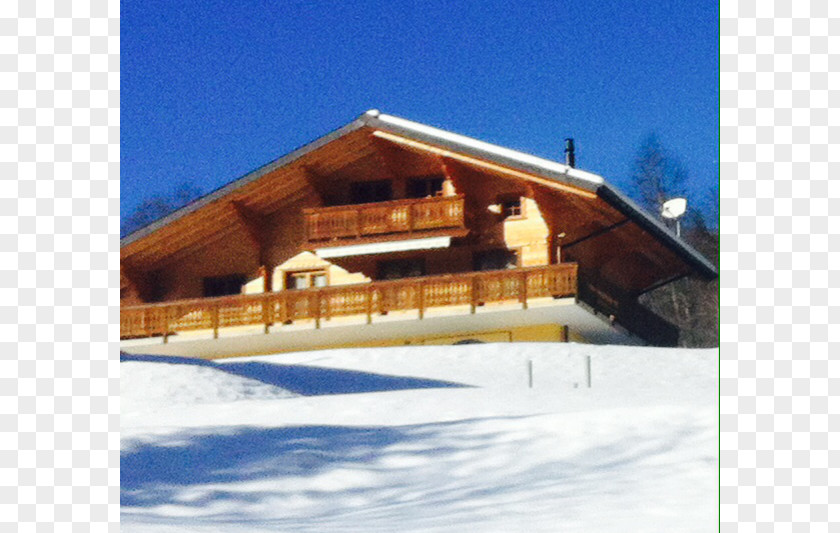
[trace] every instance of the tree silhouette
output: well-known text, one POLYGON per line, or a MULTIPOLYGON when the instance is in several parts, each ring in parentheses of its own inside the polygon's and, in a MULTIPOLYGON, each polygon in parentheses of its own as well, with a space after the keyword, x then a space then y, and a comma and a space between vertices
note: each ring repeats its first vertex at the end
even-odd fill
MULTIPOLYGON (((680 345, 694 347, 714 347, 718 345, 718 334, 719 328, 718 279, 708 282, 691 278, 683 278, 643 295, 640 299, 641 303, 680 328, 680 345)), ((665 223, 661 216, 662 204, 668 199, 679 196, 685 196, 689 176, 682 164, 669 154, 655 134, 651 134, 643 141, 633 165, 631 177, 634 188, 634 194, 643 208, 665 223)), ((682 238, 709 259, 714 264, 718 264, 719 236, 699 209, 692 209, 690 205, 698 202, 690 202, 689 209, 684 218, 682 238)), ((716 212, 716 195, 710 191, 702 201, 716 212)))
POLYGON ((682 164, 667 152, 656 134, 651 133, 643 142, 637 153, 631 176, 635 194, 642 206, 657 217, 660 217, 662 204, 668 199, 685 194, 688 175, 682 164))
POLYGON ((187 182, 179 185, 168 195, 163 194, 155 195, 142 201, 130 214, 123 219, 121 227, 121 237, 128 235, 185 206, 202 196, 202 190, 191 183, 187 182))

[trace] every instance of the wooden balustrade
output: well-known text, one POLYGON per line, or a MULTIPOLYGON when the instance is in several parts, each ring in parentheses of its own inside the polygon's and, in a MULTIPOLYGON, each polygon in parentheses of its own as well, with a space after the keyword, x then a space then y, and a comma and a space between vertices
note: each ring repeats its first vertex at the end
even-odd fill
POLYGON ((351 239, 418 232, 451 228, 464 228, 464 196, 442 196, 420 199, 413 199, 343 206, 305 209, 304 214, 306 236, 308 241, 317 241, 351 239))
POLYGON ((498 302, 517 302, 527 309, 529 299, 543 297, 569 297, 577 295, 577 264, 569 263, 542 267, 442 275, 329 287, 178 301, 120 308, 121 339, 169 335, 196 330, 212 330, 217 337, 220 328, 235 326, 264 325, 286 324, 301 320, 314 320, 316 325, 333 317, 366 316, 369 323, 374 316, 400 311, 417 311, 420 319, 428 309, 451 306, 469 306, 471 311, 484 304, 498 302))

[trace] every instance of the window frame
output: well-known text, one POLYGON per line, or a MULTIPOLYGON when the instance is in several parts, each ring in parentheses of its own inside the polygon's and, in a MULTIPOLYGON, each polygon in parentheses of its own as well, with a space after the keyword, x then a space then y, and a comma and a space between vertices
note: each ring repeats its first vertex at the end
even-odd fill
POLYGON ((513 220, 526 218, 525 197, 520 194, 507 194, 498 196, 497 201, 501 208, 501 213, 500 213, 505 220, 513 220), (507 204, 512 204, 515 203, 514 212, 509 212, 509 208, 507 204))
POLYGON ((284 274, 284 290, 297 290, 316 289, 326 287, 330 285, 329 270, 324 268, 319 269, 310 269, 286 271, 284 274), (292 281, 299 278, 303 278, 307 280, 307 287, 299 288, 292 281), (314 279, 319 276, 323 276, 325 281, 324 285, 320 286, 314 285, 314 279))

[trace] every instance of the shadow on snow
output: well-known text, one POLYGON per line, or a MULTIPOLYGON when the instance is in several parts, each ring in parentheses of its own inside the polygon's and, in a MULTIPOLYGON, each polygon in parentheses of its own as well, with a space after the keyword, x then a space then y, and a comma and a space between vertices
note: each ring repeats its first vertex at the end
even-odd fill
MULTIPOLYGON (((167 446, 145 445, 134 452, 121 454, 121 506, 148 506, 170 503, 180 489, 193 485, 249 481, 278 476, 312 475, 326 468, 349 463, 368 463, 376 459, 384 448, 404 438, 400 431, 383 427, 363 428, 319 426, 268 429, 262 428, 236 428, 236 433, 189 436, 187 446, 167 446)), ((188 504, 199 505, 207 502, 195 501, 188 504)))
MULTIPOLYGON (((449 426, 462 425, 465 421, 413 426, 391 427, 302 426, 278 428, 237 427, 231 432, 210 434, 203 432, 179 435, 182 445, 146 444, 121 454, 121 505, 128 507, 149 507, 172 504, 200 507, 216 500, 248 500, 260 497, 258 492, 230 492, 221 487, 228 483, 308 477, 336 469, 367 470, 383 458, 401 453, 395 445, 430 441, 438 444, 411 451, 412 456, 426 456, 429 460, 465 449, 476 450, 490 445, 496 434, 490 433, 469 439, 461 444, 440 446, 436 437, 449 431, 449 426), (219 484, 218 489, 204 490, 194 498, 182 500, 183 490, 198 486, 219 484)), ((275 486, 270 491, 282 491, 284 486, 275 486)), ((285 487, 293 492, 294 487, 285 487)))
POLYGON ((570 454, 540 458, 520 464, 516 457, 533 435, 524 435, 512 440, 505 438, 504 421, 521 417, 502 417, 394 427, 301 426, 278 428, 211 428, 177 435, 180 444, 148 443, 121 453, 121 507, 134 508, 132 515, 155 517, 154 507, 172 505, 199 510, 220 501, 233 506, 221 516, 204 518, 239 521, 253 518, 242 505, 301 495, 316 501, 333 501, 335 513, 352 513, 347 491, 366 498, 380 509, 391 506, 397 514, 406 504, 436 509, 436 513, 459 513, 461 503, 493 509, 501 500, 515 506, 538 495, 558 502, 601 497, 606 493, 636 490, 642 480, 653 479, 678 466, 682 460, 669 454, 694 439, 697 430, 689 427, 667 436, 619 435, 600 445, 587 447, 570 454), (304 480, 339 472, 352 477, 369 473, 354 487, 305 484, 304 480), (420 486, 408 486, 418 478, 407 475, 414 469, 425 469, 434 464, 431 473, 448 472, 448 479, 428 480, 420 486), (478 466, 491 450, 499 459, 483 467, 481 475, 465 474, 478 466), (474 422, 496 420, 502 425, 477 432, 469 430, 474 422), (381 479, 368 477, 378 472, 385 474, 381 479), (669 459, 652 461, 659 456, 669 459))
POLYGON ((201 359, 182 357, 126 354, 121 352, 120 361, 138 361, 211 367, 217 370, 282 388, 304 396, 376 392, 417 389, 467 387, 468 385, 438 380, 386 375, 355 371, 296 365, 283 365, 260 362, 225 363, 221 364, 201 359))

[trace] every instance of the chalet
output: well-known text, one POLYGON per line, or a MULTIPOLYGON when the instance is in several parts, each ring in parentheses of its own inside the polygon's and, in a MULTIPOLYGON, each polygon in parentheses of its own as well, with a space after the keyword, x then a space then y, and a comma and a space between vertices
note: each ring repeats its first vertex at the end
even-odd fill
POLYGON ((713 265, 599 176, 562 163, 543 159, 371 110, 345 126, 233 182, 121 240, 120 317, 121 349, 127 352, 211 357, 334 347, 526 341, 677 345, 677 328, 637 303, 640 295, 686 275, 712 280, 717 274, 713 265))

